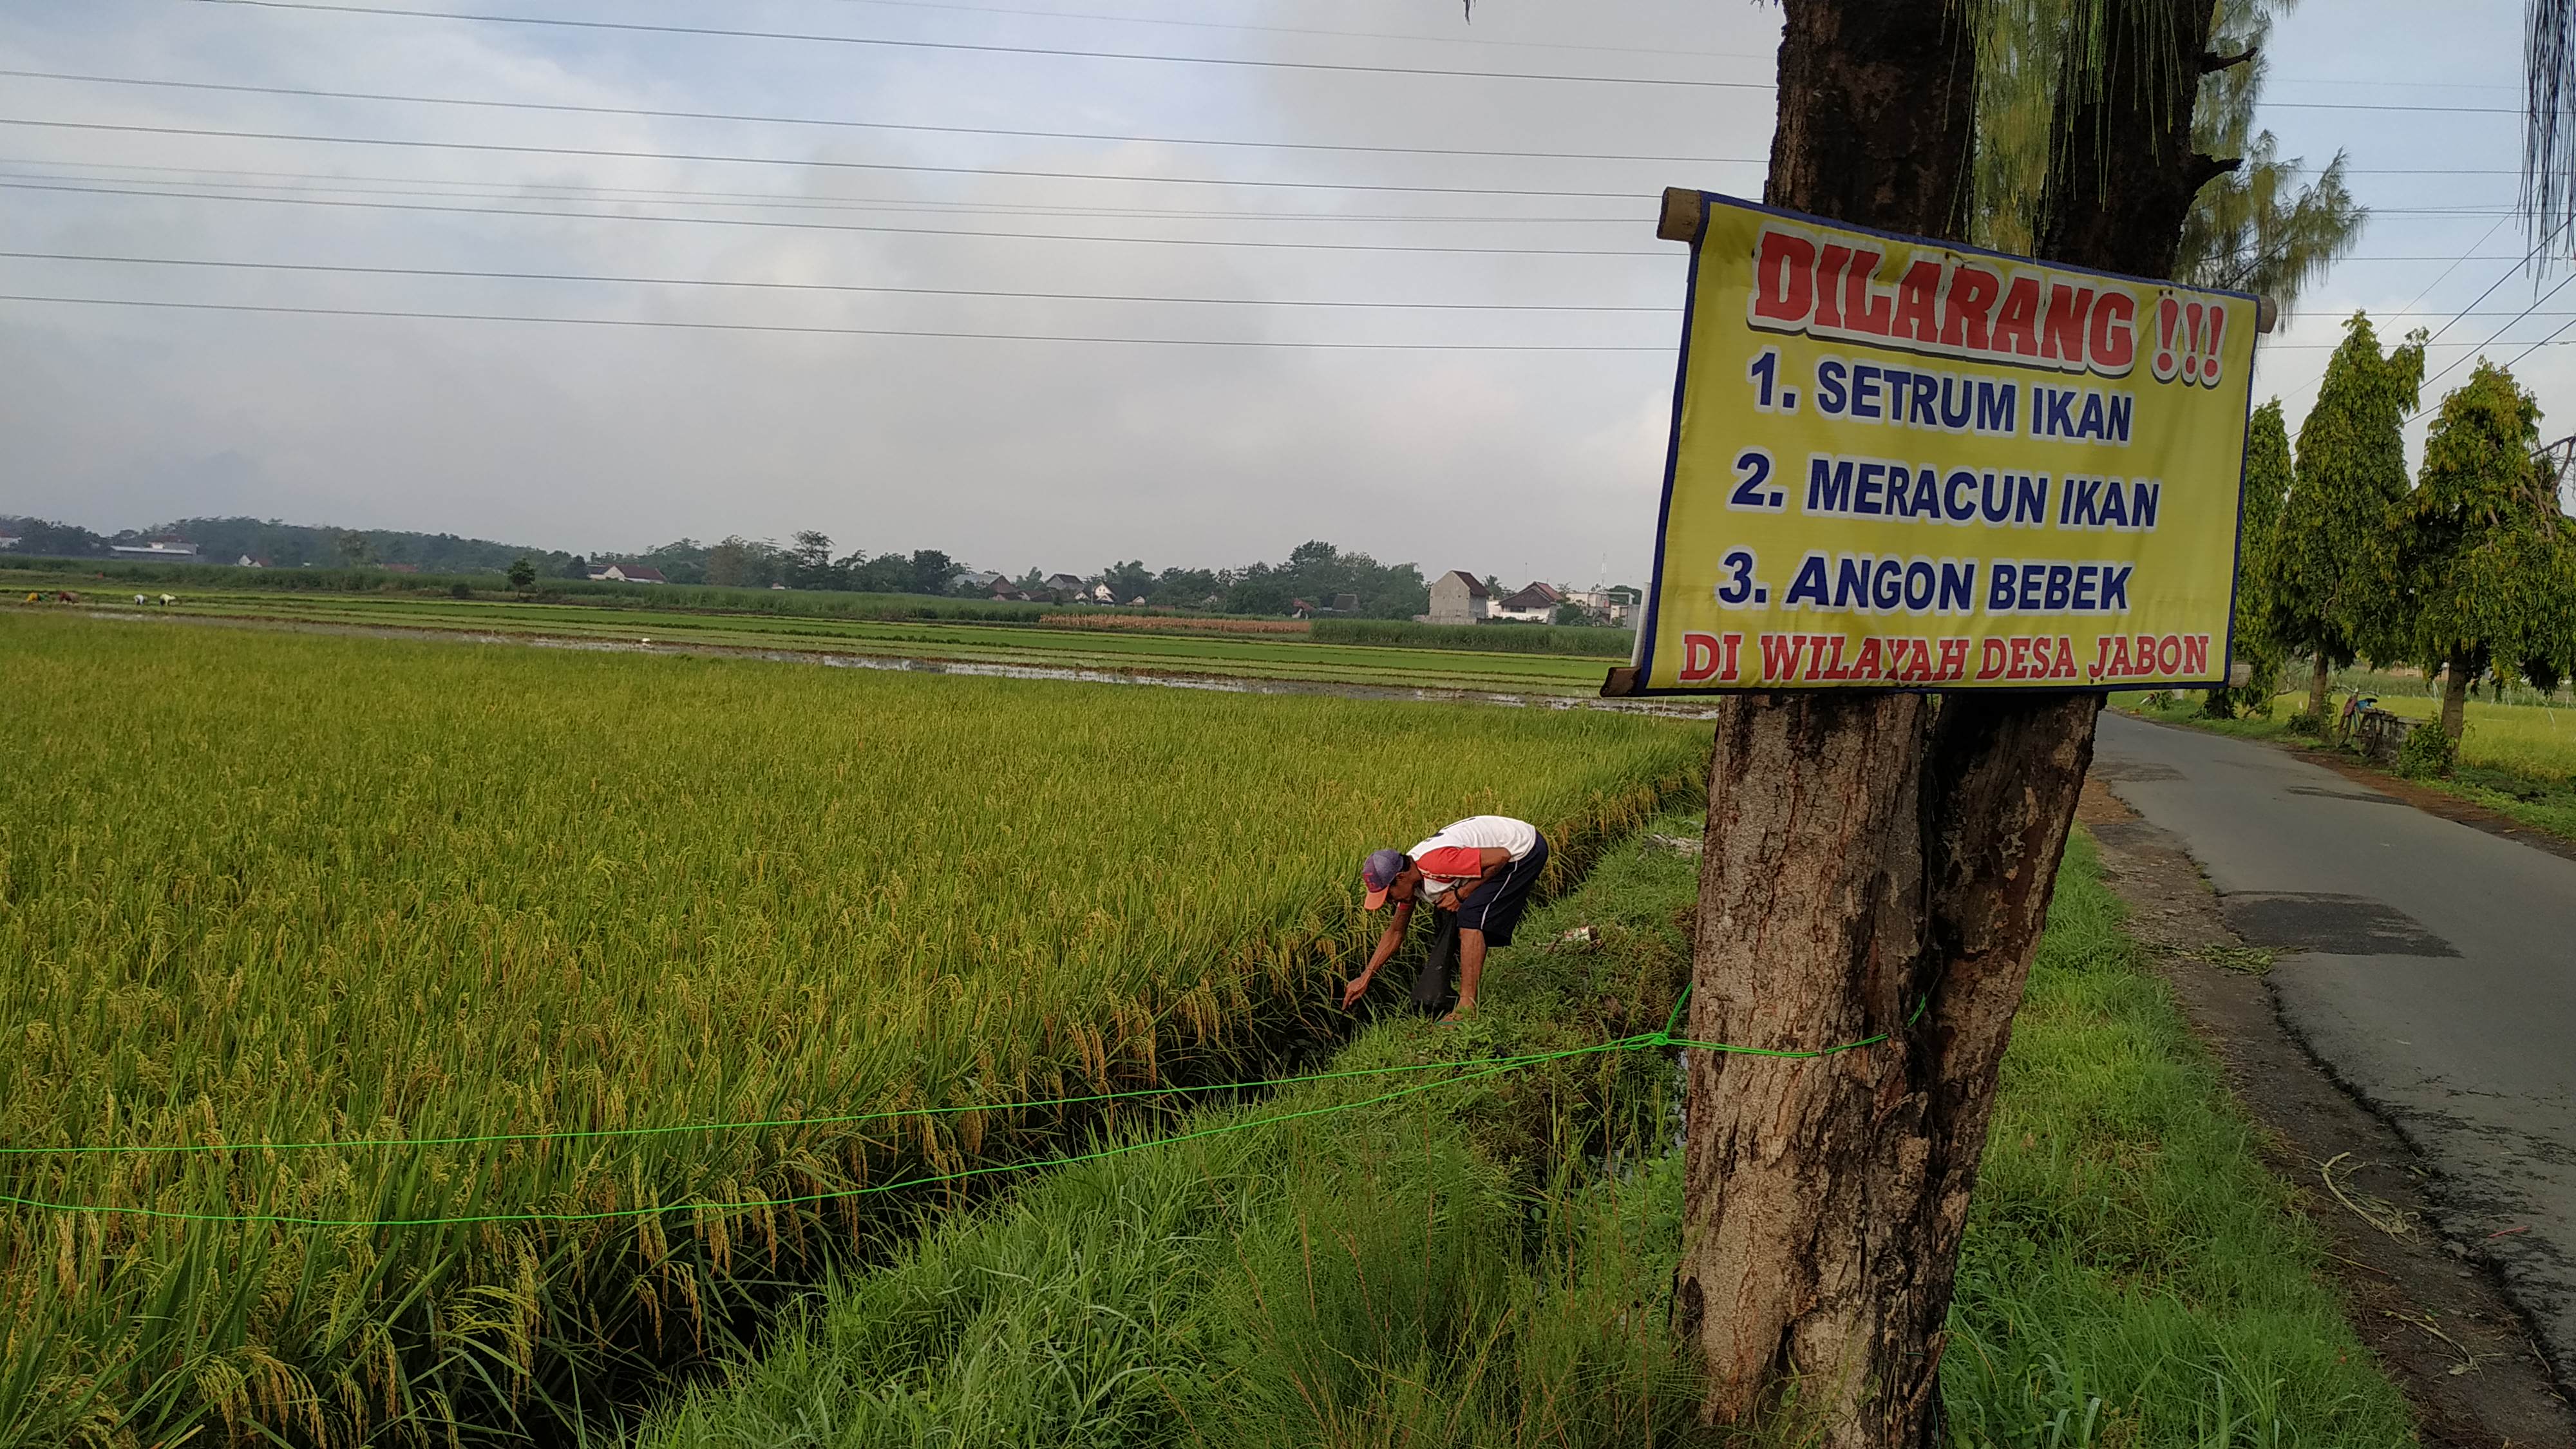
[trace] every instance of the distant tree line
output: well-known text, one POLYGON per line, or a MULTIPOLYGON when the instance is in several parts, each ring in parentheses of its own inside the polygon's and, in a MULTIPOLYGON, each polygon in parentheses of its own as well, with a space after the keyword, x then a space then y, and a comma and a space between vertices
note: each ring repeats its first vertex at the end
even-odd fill
POLYGON ((179 519, 150 528, 102 534, 80 526, 32 518, 0 516, 0 531, 21 539, 13 551, 22 555, 81 558, 111 556, 111 548, 175 536, 196 545, 205 562, 231 564, 244 556, 283 568, 336 568, 401 565, 427 573, 499 573, 524 556, 546 574, 562 577, 576 559, 572 554, 446 534, 395 530, 358 530, 238 517, 196 517, 179 519))
POLYGON ((24 557, 106 558, 114 547, 173 537, 194 543, 203 562, 228 565, 245 556, 280 569, 398 567, 427 574, 499 574, 524 593, 542 579, 579 579, 610 563, 652 567, 674 584, 987 598, 999 593, 1070 603, 1077 592, 1060 581, 1075 580, 1087 600, 1103 585, 1115 603, 1273 615, 1290 613, 1299 599, 1326 606, 1344 595, 1356 599, 1355 618, 1407 619, 1428 610, 1428 583, 1413 563, 1381 564, 1371 556, 1315 540, 1299 545, 1281 563, 1257 562, 1234 568, 1150 568, 1139 559, 1120 560, 1087 572, 1050 573, 1035 567, 1013 578, 977 569, 938 549, 880 553, 836 552, 832 538, 819 531, 798 531, 786 545, 732 535, 712 544, 685 538, 640 552, 571 553, 451 535, 394 530, 355 530, 240 517, 181 518, 152 528, 102 534, 72 524, 0 515, 0 532, 20 539, 13 552, 24 557))
POLYGON ((2310 675, 2303 725, 2323 728, 2331 671, 2365 658, 2377 665, 2415 665, 2443 681, 2439 768, 2457 746, 2470 689, 2518 677, 2547 692, 2576 674, 2576 523, 2563 512, 2555 470, 2540 454, 2538 403, 2505 369, 2479 359, 2468 380, 2443 398, 2426 442, 2422 466, 2410 484, 2400 430, 2417 408, 2424 377, 2425 333, 2385 352, 2366 315, 2353 316, 2292 447, 2278 399, 2255 411, 2248 440, 2234 648, 2256 676, 2245 688, 2211 693, 2209 712, 2267 711, 2289 660, 2304 655, 2310 675))
POLYGON ((1034 567, 1015 577, 978 569, 940 550, 838 553, 830 535, 812 530, 796 532, 788 545, 733 536, 711 545, 687 538, 634 554, 599 553, 571 559, 573 565, 632 564, 657 568, 673 583, 989 598, 998 592, 1070 603, 1078 589, 1050 581, 1072 579, 1087 600, 1103 587, 1114 603, 1253 614, 1287 614, 1300 599, 1323 606, 1346 594, 1356 600, 1355 617, 1407 619, 1428 610, 1428 583, 1415 563, 1381 564, 1370 555, 1315 540, 1300 545, 1281 563, 1257 562, 1237 568, 1151 568, 1139 559, 1120 560, 1090 572, 1053 574, 1034 567))

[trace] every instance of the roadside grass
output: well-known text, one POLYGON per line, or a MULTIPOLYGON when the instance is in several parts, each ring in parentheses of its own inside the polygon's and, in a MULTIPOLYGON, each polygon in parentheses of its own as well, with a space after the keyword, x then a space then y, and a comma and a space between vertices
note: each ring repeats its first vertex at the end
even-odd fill
POLYGON ((2228 1097, 2219 1071, 2121 923, 2125 910, 2103 885, 2089 837, 2072 841, 2012 1042, 1963 1258, 1943 1376, 1954 1441, 1961 1444, 2100 1445, 2397 1445, 2413 1442, 2408 1408, 2354 1334, 2325 1278, 2322 1248, 2281 1182, 2261 1166, 2253 1130, 2228 1097))
MULTIPOLYGON (((1673 1078, 1663 1053, 1636 1051, 1577 1058, 1371 1104, 1371 1078, 1300 1085, 1260 1105, 1197 1114, 1184 1130, 1214 1133, 1065 1167, 975 1215, 955 1217, 885 1265, 815 1293, 773 1342, 660 1407, 624 1441, 638 1449, 785 1449, 789 1446, 1602 1445, 1767 1442, 1697 1431, 1689 1349, 1665 1334, 1683 1188, 1670 1136, 1673 1078), (1327 1112, 1265 1127, 1245 1124, 1290 1112, 1327 1112)), ((1963 1258, 1942 1375, 1950 1444, 1961 1446, 2397 1446, 2413 1442, 2407 1411, 2323 1286, 2321 1251, 2157 976, 2125 934, 2088 840, 2072 845, 2012 1049, 1963 1258)), ((1697 863, 1640 839, 1609 854, 1577 893, 1539 911, 1488 969, 1487 1012, 1463 1034, 1400 1018, 1374 1025, 1334 1059, 1339 1070, 1582 1045, 1658 1026, 1688 972, 1687 922, 1697 863), (1543 946, 1577 923, 1600 930, 1598 949, 1543 946)), ((1695 835, 1697 821, 1676 817, 1655 830, 1695 835)))
MULTIPOLYGON (((2576 841, 2576 708, 2516 685, 2507 692, 2522 703, 2473 698, 2467 702, 2459 765, 2450 777, 2415 781, 2561 837, 2576 841)), ((2158 708, 2146 708, 2143 695, 2114 696, 2115 703, 2143 717, 2243 738, 2296 744, 2313 748, 2335 748, 2334 741, 2291 731, 2288 721, 2307 701, 2304 689, 2276 695, 2271 715, 2223 720, 2204 715, 2197 695, 2187 695, 2158 708)), ((2437 719, 2441 703, 2421 678, 2349 672, 2337 675, 2337 698, 2358 688, 2375 693, 2381 707, 2412 719, 2437 719)))

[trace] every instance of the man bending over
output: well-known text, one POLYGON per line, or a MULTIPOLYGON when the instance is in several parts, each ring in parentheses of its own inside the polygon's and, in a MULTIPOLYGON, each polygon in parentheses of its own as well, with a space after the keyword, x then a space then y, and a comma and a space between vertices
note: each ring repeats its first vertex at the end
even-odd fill
POLYGON ((1455 1005, 1443 1019, 1453 1022, 1475 1010, 1485 953, 1489 947, 1509 945, 1530 893, 1547 862, 1551 848, 1535 826, 1514 818, 1489 814, 1456 821, 1407 852, 1384 848, 1367 857, 1362 870, 1366 909, 1374 912, 1392 900, 1396 910, 1360 975, 1346 984, 1343 1005, 1354 1006, 1401 944, 1416 903, 1425 899, 1444 916, 1412 996, 1418 1007, 1435 1010, 1448 1002, 1448 939, 1454 930, 1459 981, 1455 1005))

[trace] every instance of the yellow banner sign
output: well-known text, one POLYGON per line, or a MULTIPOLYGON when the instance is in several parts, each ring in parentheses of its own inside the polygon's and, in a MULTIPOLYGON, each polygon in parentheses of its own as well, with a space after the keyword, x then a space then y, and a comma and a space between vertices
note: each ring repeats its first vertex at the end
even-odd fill
POLYGON ((1701 197, 1654 579, 1641 634, 1636 693, 1798 689, 2110 689, 2222 684, 2226 678, 2256 299, 2070 268, 1928 240, 1860 231, 1711 194, 1701 197))

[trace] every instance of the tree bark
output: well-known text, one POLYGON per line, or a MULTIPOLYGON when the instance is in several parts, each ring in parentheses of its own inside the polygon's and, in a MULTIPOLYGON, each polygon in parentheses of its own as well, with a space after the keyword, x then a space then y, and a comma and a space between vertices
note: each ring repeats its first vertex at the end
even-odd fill
POLYGON ((2309 704, 2310 713, 2320 722, 2320 730, 2324 728, 2331 677, 2331 666, 2326 652, 2320 647, 2315 654, 2313 663, 2309 704))
POLYGON ((2455 651, 2448 656, 2445 667, 2445 684, 2440 722, 2441 729, 2455 745, 2462 737, 2470 674, 2469 663, 2462 653, 2455 651))
MULTIPOLYGON (((1676 1326, 1699 1342, 1709 1371, 1702 1417, 1726 1425, 1794 1415, 1799 1438, 1834 1449, 1928 1449, 1941 1441, 1938 1369, 1960 1243, 1989 1125, 1994 1088, 2090 755, 2101 695, 1958 694, 1933 711, 1917 697, 1792 695, 1731 701, 1717 723, 1695 948, 1694 1039, 1811 1050, 1887 1033, 1883 1044, 1806 1061, 1690 1052, 1683 1251, 1676 1287, 1676 1326)), ((1869 0, 1788 0, 1769 201, 1843 221, 1953 238, 1964 221, 1975 56, 1953 6, 1869 0)), ((2095 101, 2064 104, 2065 156, 2053 155, 2042 256, 2150 276, 2168 275, 2192 195, 2219 167, 2189 150, 2189 122, 2210 16, 2186 0, 2110 0, 2131 42, 2109 46, 2095 101), (2103 147, 2111 165, 2078 166, 2085 145, 2103 147)))
MULTIPOLYGON (((1889 1362, 1921 1354, 1933 1297, 1914 1282, 1913 1236, 1879 1229, 1891 1206, 1909 1222, 1927 1199, 1920 1095, 1909 1090, 1907 1052, 1897 1045, 1804 1062, 1689 1053, 1685 1223, 1675 1326, 1699 1343, 1709 1367, 1704 1419, 1739 1424, 1777 1410, 1789 1385, 1839 1444, 1894 1443, 1925 1413, 1919 1373, 1907 1373, 1901 1403, 1880 1392, 1889 1362)), ((1922 696, 1795 694, 1727 701, 1716 728, 1689 1031, 1696 1039, 1810 1050, 1904 1028, 1921 959, 1922 887, 1920 779, 1931 708, 1922 696)), ((1897 0, 1787 0, 1768 202, 1858 224, 1956 239, 1964 234, 1973 136, 1974 48, 1957 7, 1897 0)))

